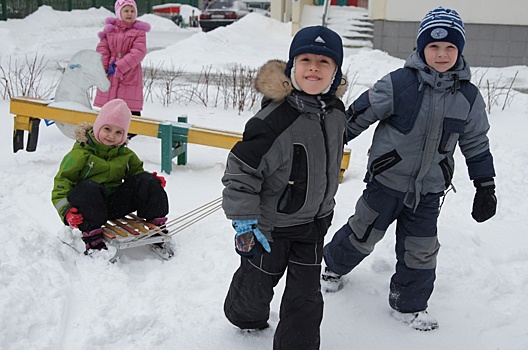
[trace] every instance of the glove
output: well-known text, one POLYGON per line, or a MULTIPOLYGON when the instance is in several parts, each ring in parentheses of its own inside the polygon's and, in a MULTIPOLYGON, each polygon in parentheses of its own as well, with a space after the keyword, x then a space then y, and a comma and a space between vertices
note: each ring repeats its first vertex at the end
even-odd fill
POLYGON ((111 62, 110 67, 108 71, 106 73, 108 76, 114 74, 116 69, 115 62, 111 62))
POLYGON ((166 184, 166 180, 165 179, 163 176, 160 176, 156 173, 158 172, 153 172, 152 174, 159 182, 162 188, 165 188, 166 184))
POLYGON ((78 213, 78 209, 74 207, 71 207, 65 215, 65 219, 71 227, 76 228, 78 228, 79 225, 83 223, 84 219, 82 214, 78 213))
POLYGON ((496 212, 497 200, 495 193, 495 186, 493 178, 483 178, 474 180, 474 185, 476 188, 476 192, 473 203, 473 208, 471 214, 474 220, 480 223, 485 221, 489 219, 494 216, 496 212))
POLYGON ((233 220, 232 225, 236 231, 235 240, 235 251, 241 256, 245 258, 250 259, 256 255, 260 255, 264 254, 264 250, 269 253, 271 252, 271 248, 266 238, 258 228, 257 226, 258 222, 255 218, 250 220, 233 220))

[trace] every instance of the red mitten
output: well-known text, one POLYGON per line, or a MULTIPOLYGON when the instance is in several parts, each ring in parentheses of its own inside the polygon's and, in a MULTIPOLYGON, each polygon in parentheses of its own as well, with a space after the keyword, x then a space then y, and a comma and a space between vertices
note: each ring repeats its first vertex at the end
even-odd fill
POLYGON ((166 181, 164 177, 158 175, 157 172, 153 172, 152 175, 159 181, 161 186, 163 187, 161 188, 165 188, 166 184, 166 181))
POLYGON ((68 210, 68 211, 65 216, 65 218, 69 225, 70 226, 74 228, 78 228, 78 226, 82 223, 84 219, 81 213, 78 213, 78 209, 74 207, 73 207, 68 210))

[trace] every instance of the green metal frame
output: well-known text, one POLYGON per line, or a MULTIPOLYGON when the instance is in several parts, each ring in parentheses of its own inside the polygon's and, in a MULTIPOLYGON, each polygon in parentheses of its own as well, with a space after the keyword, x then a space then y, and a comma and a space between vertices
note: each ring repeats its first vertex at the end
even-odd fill
MULTIPOLYGON (((187 143, 189 128, 174 125, 170 122, 164 122, 159 124, 158 132, 158 136, 161 140, 161 170, 167 174, 170 174, 172 167, 172 159, 177 157, 177 165, 187 165, 187 143)), ((187 123, 187 116, 178 117, 178 122, 183 123, 187 123)))

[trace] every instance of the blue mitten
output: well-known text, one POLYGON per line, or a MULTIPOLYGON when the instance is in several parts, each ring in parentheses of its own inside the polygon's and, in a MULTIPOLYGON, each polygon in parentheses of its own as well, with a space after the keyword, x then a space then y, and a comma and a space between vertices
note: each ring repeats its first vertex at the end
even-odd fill
POLYGON ((256 219, 251 219, 249 220, 233 220, 232 224, 234 229, 236 230, 235 241, 235 251, 244 258, 252 258, 256 255, 260 255, 264 254, 264 250, 269 253, 271 250, 269 243, 263 233, 259 230, 257 225, 258 223, 256 219))
POLYGON ((105 73, 108 75, 111 75, 115 73, 115 62, 111 62, 109 70, 105 73))

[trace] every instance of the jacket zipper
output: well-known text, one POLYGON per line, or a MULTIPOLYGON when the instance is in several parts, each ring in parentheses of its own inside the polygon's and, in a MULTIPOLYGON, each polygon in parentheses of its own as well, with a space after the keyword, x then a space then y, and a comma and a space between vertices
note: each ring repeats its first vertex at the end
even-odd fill
POLYGON ((83 179, 84 180, 86 180, 87 176, 88 177, 92 170, 94 165, 94 164, 93 160, 89 165, 89 168, 83 179))

